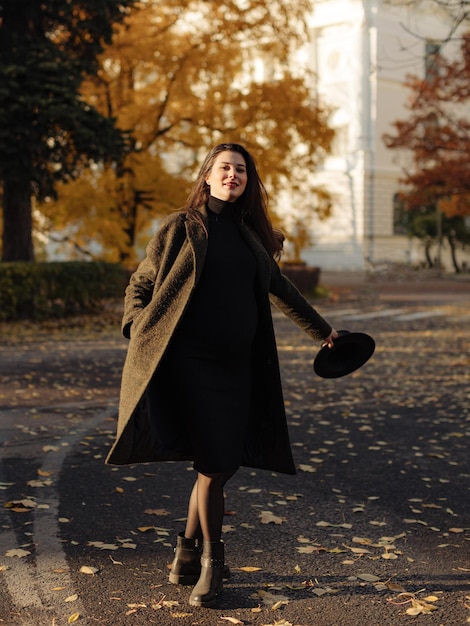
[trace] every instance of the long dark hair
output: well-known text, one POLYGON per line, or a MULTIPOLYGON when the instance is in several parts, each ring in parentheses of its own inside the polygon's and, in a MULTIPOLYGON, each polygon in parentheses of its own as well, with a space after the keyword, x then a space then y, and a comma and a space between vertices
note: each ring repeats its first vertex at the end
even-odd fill
POLYGON ((236 152, 242 155, 246 163, 247 179, 247 185, 237 204, 240 208, 242 221, 254 230, 258 235, 269 254, 277 259, 281 256, 284 238, 282 233, 274 229, 268 212, 268 194, 260 178, 254 158, 242 145, 235 143, 221 143, 212 148, 206 157, 199 171, 196 181, 184 207, 190 216, 196 218, 200 216, 199 209, 208 202, 210 194, 210 187, 205 181, 211 171, 217 156, 224 151, 236 152))

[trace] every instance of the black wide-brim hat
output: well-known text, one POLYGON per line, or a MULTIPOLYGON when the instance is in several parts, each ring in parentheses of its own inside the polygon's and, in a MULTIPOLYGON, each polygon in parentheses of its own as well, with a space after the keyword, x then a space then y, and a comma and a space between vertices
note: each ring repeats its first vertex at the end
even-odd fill
POLYGON ((364 333, 342 330, 338 332, 339 336, 334 341, 334 345, 331 349, 325 344, 320 350, 314 360, 313 364, 313 368, 316 374, 323 378, 337 378, 349 374, 358 369, 368 361, 373 354, 375 349, 375 342, 372 337, 364 333))

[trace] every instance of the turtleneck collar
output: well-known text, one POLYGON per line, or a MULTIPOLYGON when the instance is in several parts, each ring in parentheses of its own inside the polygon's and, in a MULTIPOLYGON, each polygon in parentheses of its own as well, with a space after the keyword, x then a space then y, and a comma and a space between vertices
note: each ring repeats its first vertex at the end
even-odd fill
POLYGON ((211 212, 221 215, 222 214, 229 216, 233 216, 237 210, 238 204, 238 199, 234 202, 225 201, 215 197, 211 195, 208 200, 207 205, 211 212))

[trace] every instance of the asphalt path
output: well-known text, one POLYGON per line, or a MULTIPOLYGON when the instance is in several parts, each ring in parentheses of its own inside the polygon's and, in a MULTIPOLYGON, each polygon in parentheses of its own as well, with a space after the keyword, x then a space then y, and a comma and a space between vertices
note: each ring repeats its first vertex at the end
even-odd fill
POLYGON ((227 623, 266 626, 398 626, 417 619, 429 626, 470 624, 470 282, 463 280, 380 280, 362 275, 323 277, 332 290, 331 297, 314 304, 335 327, 368 332, 376 339, 376 354, 360 371, 339 380, 322 380, 311 371, 317 348, 283 315, 274 313, 291 441, 298 472, 292 477, 243 467, 226 487, 227 511, 224 526, 227 560, 232 572, 219 605, 211 610, 188 606, 190 589, 166 582, 175 536, 183 528, 186 503, 195 475, 189 463, 171 463, 121 467, 106 466, 103 461, 114 435, 119 380, 126 347, 113 316, 70 322, 63 326, 3 325, 0 349, 0 578, 0 624, 11 626, 88 625, 123 626, 139 624, 220 626, 227 623))

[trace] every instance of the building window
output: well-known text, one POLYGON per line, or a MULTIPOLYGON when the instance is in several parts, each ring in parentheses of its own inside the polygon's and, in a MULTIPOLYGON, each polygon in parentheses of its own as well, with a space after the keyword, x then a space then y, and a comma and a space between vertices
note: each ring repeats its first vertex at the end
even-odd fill
POLYGON ((428 41, 425 46, 425 60, 424 58, 425 66, 424 70, 425 72, 424 80, 429 83, 431 83, 438 77, 439 73, 440 44, 428 41))
POLYGON ((331 156, 338 157, 345 157, 348 152, 348 128, 344 126, 334 128, 335 134, 331 146, 331 156))
POLYGON ((406 210, 405 203, 400 193, 395 193, 393 197, 393 235, 406 235, 408 232, 408 214, 406 210))

